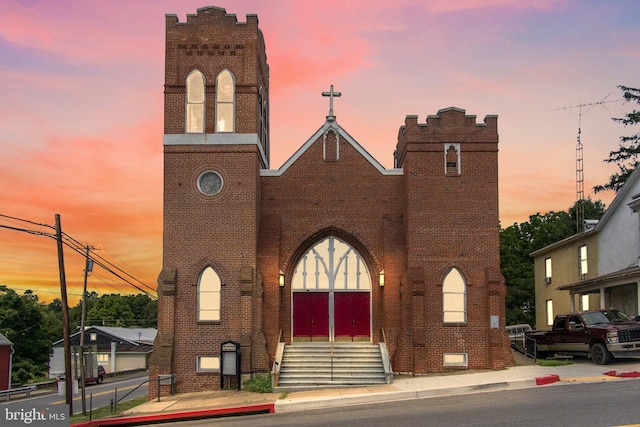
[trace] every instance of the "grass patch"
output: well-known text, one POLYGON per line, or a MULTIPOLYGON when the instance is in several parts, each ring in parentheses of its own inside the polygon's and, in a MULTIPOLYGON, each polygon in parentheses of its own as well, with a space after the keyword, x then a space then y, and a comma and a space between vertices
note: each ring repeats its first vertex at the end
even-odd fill
POLYGON ((570 365, 574 363, 572 360, 568 359, 536 359, 536 364, 540 366, 548 366, 552 367, 557 366, 561 366, 570 365))
POLYGON ((260 393, 272 393, 271 374, 261 374, 253 377, 243 383, 245 391, 248 391, 260 393))
POLYGON ((287 398, 288 394, 288 392, 284 392, 280 394, 279 398, 280 400, 285 399, 287 398))
MULTIPOLYGON (((112 417, 118 415, 127 410, 147 402, 149 401, 147 396, 143 396, 124 402, 118 403, 116 412, 112 414, 109 406, 95 409, 92 412, 91 417, 93 420, 98 419, 102 419, 112 417)), ((70 416, 70 422, 71 424, 89 421, 89 412, 87 409, 87 414, 83 415, 82 413, 70 416)))

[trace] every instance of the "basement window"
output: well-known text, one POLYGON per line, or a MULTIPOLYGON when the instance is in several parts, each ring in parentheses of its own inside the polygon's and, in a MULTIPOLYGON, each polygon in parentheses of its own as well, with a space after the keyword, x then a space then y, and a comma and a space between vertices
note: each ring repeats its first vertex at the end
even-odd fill
POLYGON ((443 353, 443 367, 468 367, 468 362, 467 353, 443 353))
POLYGON ((219 356, 197 356, 197 372, 220 372, 220 360, 219 356))

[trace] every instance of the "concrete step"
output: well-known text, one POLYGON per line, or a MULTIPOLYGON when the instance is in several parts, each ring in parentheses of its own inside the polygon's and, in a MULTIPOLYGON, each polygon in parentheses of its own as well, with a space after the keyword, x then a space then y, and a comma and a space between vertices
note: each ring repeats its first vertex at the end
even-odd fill
POLYGON ((333 343, 333 358, 331 357, 332 349, 330 343, 295 343, 285 347, 280 372, 279 384, 274 391, 300 390, 319 387, 326 387, 359 386, 373 384, 385 384, 386 381, 380 348, 370 343, 333 343))

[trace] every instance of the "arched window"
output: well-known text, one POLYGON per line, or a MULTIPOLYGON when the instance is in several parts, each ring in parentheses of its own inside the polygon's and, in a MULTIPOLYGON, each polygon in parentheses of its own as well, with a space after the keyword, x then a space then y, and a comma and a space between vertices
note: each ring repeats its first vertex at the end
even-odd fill
POLYGON ((204 133, 205 128, 204 124, 205 110, 205 86, 204 75, 198 70, 194 70, 187 75, 186 90, 187 94, 186 99, 186 106, 185 131, 188 133, 204 133))
POLYGON ((234 132, 235 128, 235 83, 233 74, 229 70, 225 69, 219 73, 216 79, 216 132, 234 132))
POLYGON ((354 291, 371 289, 371 279, 366 264, 358 252, 351 246, 334 236, 329 236, 312 247, 300 260, 296 268, 292 281, 292 287, 293 291, 304 290, 337 290, 354 291))
POLYGON ((198 288, 197 292, 198 296, 198 321, 220 321, 221 290, 221 282, 219 276, 211 267, 207 267, 201 274, 198 281, 198 288))
POLYGON ((466 286, 464 278, 458 269, 454 268, 445 276, 443 283, 443 323, 466 323, 466 286))

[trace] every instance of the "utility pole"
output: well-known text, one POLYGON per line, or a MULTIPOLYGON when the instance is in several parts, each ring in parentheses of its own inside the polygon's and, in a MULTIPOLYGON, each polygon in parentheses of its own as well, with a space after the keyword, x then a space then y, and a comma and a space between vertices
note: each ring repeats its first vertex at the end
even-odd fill
POLYGON ((62 321, 65 361, 65 399, 68 406, 69 404, 69 413, 73 415, 73 382, 71 364, 71 351, 70 338, 69 321, 68 304, 66 286, 66 280, 64 264, 63 248, 60 215, 55 213, 55 225, 58 254, 59 273, 60 279, 62 314, 62 321))
MULTIPOLYGON (((81 326, 80 329, 81 332, 80 337, 80 381, 82 400, 82 409, 83 415, 86 415, 86 404, 85 381, 85 365, 84 360, 85 338, 86 301, 87 287, 88 273, 92 271, 93 266, 93 262, 89 257, 91 247, 87 245, 86 248, 86 261, 84 273, 84 279, 82 301, 81 326)), ((93 366, 91 366, 92 370, 93 366)))

